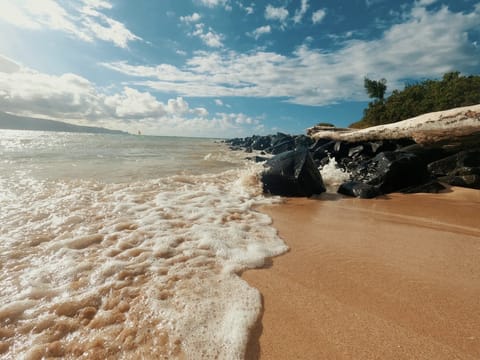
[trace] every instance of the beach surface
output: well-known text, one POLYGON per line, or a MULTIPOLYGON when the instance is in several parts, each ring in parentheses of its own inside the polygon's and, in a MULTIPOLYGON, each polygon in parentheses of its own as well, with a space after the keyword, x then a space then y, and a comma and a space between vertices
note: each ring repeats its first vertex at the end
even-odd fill
POLYGON ((445 193, 404 195, 394 194, 371 200, 344 198, 327 193, 317 199, 288 199, 284 204, 264 207, 260 210, 271 216, 280 235, 290 248, 289 252, 273 259, 264 268, 246 271, 242 276, 249 284, 259 289, 263 297, 263 313, 252 333, 247 355, 249 359, 480 359, 480 191, 453 187, 445 193))

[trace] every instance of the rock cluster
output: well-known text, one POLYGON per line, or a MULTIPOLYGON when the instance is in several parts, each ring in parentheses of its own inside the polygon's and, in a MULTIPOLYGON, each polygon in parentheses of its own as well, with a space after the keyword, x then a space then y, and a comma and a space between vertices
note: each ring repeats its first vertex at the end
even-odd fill
POLYGON ((242 149, 248 152, 259 151, 274 156, 270 158, 257 155, 251 159, 266 162, 262 178, 265 192, 277 195, 290 196, 309 196, 326 191, 319 170, 333 158, 340 168, 350 174, 350 180, 341 184, 337 191, 341 194, 363 198, 370 198, 393 192, 413 193, 418 192, 437 192, 445 188, 443 184, 480 189, 480 104, 474 107, 455 109, 444 112, 429 114, 402 122, 361 130, 359 135, 355 135, 355 131, 339 131, 322 129, 319 133, 309 132, 309 136, 302 135, 294 136, 280 133, 273 135, 231 139, 226 141, 232 149, 242 149))

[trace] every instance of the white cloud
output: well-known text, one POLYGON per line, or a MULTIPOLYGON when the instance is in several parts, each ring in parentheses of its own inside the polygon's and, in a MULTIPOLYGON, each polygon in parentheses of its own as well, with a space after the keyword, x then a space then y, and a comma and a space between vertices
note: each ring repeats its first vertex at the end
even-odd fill
POLYGON ((241 113, 221 114, 210 116, 206 107, 191 107, 185 99, 180 96, 162 102, 150 93, 126 86, 118 93, 106 94, 88 80, 75 74, 68 73, 57 76, 41 73, 23 66, 13 60, 0 55, 0 107, 3 111, 15 114, 65 121, 77 124, 108 127, 136 133, 139 129, 145 134, 153 134, 187 136, 207 136, 230 137, 251 134, 253 127, 261 121, 241 113))
POLYGON ((317 24, 321 22, 325 18, 326 14, 326 10, 322 9, 320 9, 316 11, 312 14, 312 20, 313 24, 317 24))
POLYGON ((90 18, 86 18, 83 23, 86 29, 87 29, 97 38, 105 41, 114 43, 117 46, 123 48, 128 48, 128 41, 140 40, 140 38, 132 33, 121 23, 113 19, 106 17, 105 15, 99 14, 98 19, 100 19, 107 25, 102 25, 94 19, 90 18))
POLYGON ((224 47, 222 41, 223 37, 222 35, 215 32, 210 28, 207 30, 205 30, 205 25, 202 23, 200 23, 195 25, 195 30, 190 34, 197 37, 201 39, 207 46, 216 48, 220 47, 224 47))
POLYGON ((16 62, 13 60, 7 57, 3 56, 0 55, 0 73, 13 73, 18 71, 21 69, 21 65, 16 62))
POLYGON ((174 52, 177 52, 175 53, 182 56, 186 56, 187 54, 187 52, 183 50, 178 49, 174 52))
POLYGON ((289 14, 288 10, 284 7, 275 7, 270 4, 266 6, 265 13, 265 18, 268 20, 276 20, 282 23, 284 23, 287 19, 289 15, 289 14))
POLYGON ((419 0, 418 3, 419 6, 427 6, 432 4, 436 2, 438 0, 419 0))
POLYGON ((189 23, 193 23, 197 22, 201 19, 201 15, 197 13, 194 13, 188 16, 181 16, 180 19, 182 22, 189 23))
POLYGON ((218 6, 220 6, 229 7, 228 2, 227 0, 199 0, 199 2, 203 5, 208 7, 211 8, 218 6))
POLYGON ((300 23, 308 10, 309 7, 308 0, 301 0, 301 7, 295 13, 293 20, 296 23, 300 23))
POLYGON ((220 99, 215 99, 214 101, 217 106, 222 106, 224 105, 222 100, 220 99))
POLYGON ((242 2, 238 1, 236 3, 239 7, 240 8, 245 11, 247 15, 252 15, 254 12, 254 3, 252 3, 249 5, 244 5, 242 2))
POLYGON ((271 33, 271 26, 269 25, 265 25, 267 26, 262 26, 257 28, 252 32, 246 34, 256 39, 257 40, 260 36, 271 33))
POLYGON ((105 97, 104 102, 108 109, 113 109, 115 117, 122 118, 140 118, 159 117, 163 116, 169 112, 171 112, 169 108, 164 106, 162 103, 158 102, 156 98, 147 92, 141 92, 133 88, 125 87, 122 93, 117 94, 105 97))
POLYGON ((128 42, 142 39, 126 28, 124 24, 105 15, 97 10, 100 9, 111 9, 112 5, 108 1, 100 0, 78 0, 67 3, 68 7, 62 6, 57 2, 53 0, 0 0, 0 19, 17 27, 33 30, 47 29, 65 32, 66 33, 81 40, 91 42, 98 39, 114 43, 117 47, 127 48, 128 42))
POLYGON ((345 100, 365 100, 363 76, 386 77, 390 89, 401 86, 405 78, 441 76, 445 72, 455 69, 468 72, 477 65, 478 51, 468 38, 467 31, 478 29, 480 25, 480 5, 469 13, 454 13, 445 7, 432 11, 420 6, 413 6, 404 15, 405 21, 390 27, 378 39, 366 41, 352 37, 343 41, 343 47, 333 52, 327 52, 321 49, 312 49, 304 45, 289 55, 281 55, 274 52, 255 51, 250 53, 224 52, 198 52, 180 68, 166 64, 153 67, 132 66, 124 62, 103 64, 109 68, 141 79, 134 84, 150 87, 156 91, 168 93, 173 92, 185 97, 213 97, 238 96, 272 98, 284 98, 293 103, 308 105, 325 105, 345 100))

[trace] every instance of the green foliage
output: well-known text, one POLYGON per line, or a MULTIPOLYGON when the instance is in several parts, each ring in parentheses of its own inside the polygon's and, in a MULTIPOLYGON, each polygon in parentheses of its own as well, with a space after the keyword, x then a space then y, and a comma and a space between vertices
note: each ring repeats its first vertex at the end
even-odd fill
MULTIPOLYGON (((438 80, 427 80, 418 83, 406 85, 402 91, 394 90, 390 96, 385 100, 378 97, 369 104, 367 109, 364 110, 364 116, 360 121, 350 125, 350 127, 357 128, 361 128, 400 121, 409 118, 430 112, 446 110, 451 108, 480 104, 480 76, 461 76, 459 72, 450 72, 443 75, 442 79, 438 80)), ((367 94, 371 95, 366 86, 367 94)))
POLYGON ((322 122, 319 123, 315 126, 324 127, 335 127, 335 125, 330 123, 322 122))
POLYGON ((364 86, 370 98, 378 99, 383 101, 387 86, 386 85, 387 80, 383 78, 377 81, 369 79, 370 78, 365 77, 364 80, 364 86))

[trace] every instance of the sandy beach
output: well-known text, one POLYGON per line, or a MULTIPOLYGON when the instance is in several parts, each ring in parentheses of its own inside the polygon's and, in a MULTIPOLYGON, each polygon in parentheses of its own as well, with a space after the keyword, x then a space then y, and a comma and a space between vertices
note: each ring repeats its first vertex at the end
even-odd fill
POLYGON ((452 187, 447 193, 406 195, 394 194, 371 200, 348 199, 326 194, 317 199, 288 199, 286 203, 260 209, 271 216, 280 235, 290 247, 289 253, 273 259, 265 268, 245 272, 242 277, 262 293, 264 311, 253 332, 247 355, 249 359, 480 359, 480 191, 452 187))

